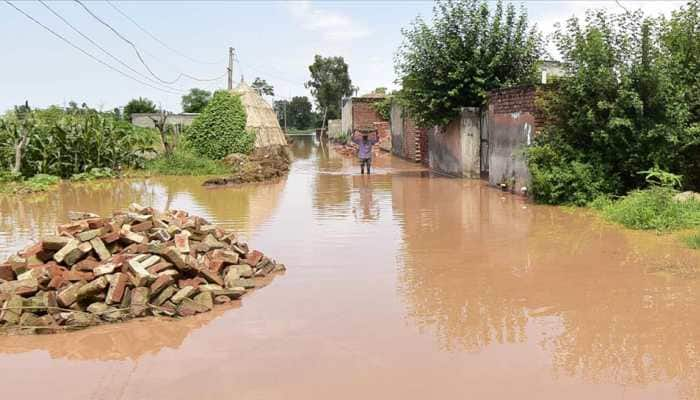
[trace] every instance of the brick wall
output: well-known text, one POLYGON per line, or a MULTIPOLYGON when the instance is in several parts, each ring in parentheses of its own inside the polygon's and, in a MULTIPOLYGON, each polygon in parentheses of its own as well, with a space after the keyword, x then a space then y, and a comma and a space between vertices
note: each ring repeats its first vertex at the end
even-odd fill
POLYGON ((373 103, 384 100, 381 98, 368 98, 356 97, 352 99, 352 121, 353 129, 370 128, 374 127, 374 123, 384 121, 377 113, 372 105, 373 103))
POLYGON ((528 85, 493 91, 489 92, 489 103, 492 108, 492 112, 495 114, 531 113, 535 118, 536 131, 539 131, 544 124, 543 114, 537 109, 536 102, 538 88, 534 86, 528 85))

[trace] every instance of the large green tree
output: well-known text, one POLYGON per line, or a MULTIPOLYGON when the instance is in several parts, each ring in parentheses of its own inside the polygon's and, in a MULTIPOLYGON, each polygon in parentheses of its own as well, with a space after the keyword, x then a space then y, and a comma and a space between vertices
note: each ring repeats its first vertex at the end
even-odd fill
POLYGON ((403 30, 404 42, 397 51, 395 68, 403 89, 404 98, 411 113, 421 125, 446 124, 458 114, 461 107, 482 105, 489 90, 532 81, 536 78, 538 61, 543 51, 542 38, 535 26, 530 26, 524 8, 519 11, 510 3, 505 8, 501 0, 497 2, 494 9, 490 9, 487 0, 442 0, 435 5, 431 24, 418 17, 409 28, 403 30))
POLYGON ((340 102, 343 97, 351 95, 353 89, 348 70, 348 66, 342 57, 323 57, 319 55, 315 55, 314 62, 309 66, 310 80, 305 83, 305 86, 310 89, 318 108, 326 112, 326 119, 335 119, 340 117, 340 102))
POLYGON ((183 112, 190 113, 201 113, 211 99, 212 94, 208 91, 202 89, 196 88, 191 88, 188 94, 182 96, 182 104, 183 112))
POLYGON ((251 86, 257 91, 259 95, 264 96, 262 95, 274 96, 274 89, 272 85, 268 83, 265 79, 261 79, 260 77, 256 77, 253 82, 251 86))
POLYGON ((312 111, 312 105, 307 96, 294 96, 291 101, 285 100, 279 100, 274 102, 274 108, 281 126, 285 127, 285 116, 286 118, 286 127, 302 130, 312 127, 315 121, 315 117, 312 111))
MULTIPOLYGON (((126 120, 129 121, 131 120, 131 115, 135 113, 155 113, 157 110, 155 103, 149 99, 140 97, 135 99, 130 100, 124 107, 123 113, 126 120)), ((73 107, 77 109, 77 104, 73 107)))
POLYGON ((586 203, 601 194, 621 194, 647 184, 641 172, 657 168, 684 176, 686 187, 695 188, 699 187, 700 120, 695 109, 699 75, 697 50, 698 30, 698 0, 668 20, 644 18, 642 11, 611 14, 601 10, 589 11, 584 22, 574 18, 556 32, 554 39, 569 68, 569 75, 561 79, 554 90, 543 93, 541 102, 548 125, 528 153, 528 162, 532 176, 532 192, 539 201, 551 203, 586 203))

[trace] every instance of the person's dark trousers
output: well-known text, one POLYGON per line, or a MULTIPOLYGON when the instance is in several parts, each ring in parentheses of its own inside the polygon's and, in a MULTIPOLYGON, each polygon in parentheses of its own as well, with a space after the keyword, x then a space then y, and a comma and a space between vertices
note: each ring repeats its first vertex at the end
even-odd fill
POLYGON ((364 174, 365 166, 366 165, 367 170, 367 174, 369 174, 371 173, 370 168, 371 170, 371 159, 360 159, 361 167, 361 173, 364 174))

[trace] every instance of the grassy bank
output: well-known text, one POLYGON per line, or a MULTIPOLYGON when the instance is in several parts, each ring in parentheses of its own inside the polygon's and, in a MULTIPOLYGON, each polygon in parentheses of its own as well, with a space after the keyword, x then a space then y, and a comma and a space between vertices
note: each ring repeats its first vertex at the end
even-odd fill
MULTIPOLYGON (((628 195, 615 199, 607 197, 599 197, 589 205, 601 214, 607 220, 624 226, 631 229, 644 230, 652 230, 662 233, 691 229, 700 227, 700 202, 695 200, 679 201, 673 198, 680 192, 670 188, 659 186, 653 186, 647 189, 631 191, 628 195)), ((700 249, 700 232, 682 238, 684 242, 689 248, 700 249)))
POLYGON ((214 160, 199 156, 191 152, 184 149, 178 149, 171 155, 166 155, 162 154, 155 158, 146 162, 143 172, 146 174, 161 175, 189 176, 206 175, 225 175, 231 171, 221 160, 214 160))
POLYGON ((39 174, 27 179, 4 172, 0 172, 0 194, 24 194, 40 192, 45 192, 57 186, 61 179, 56 176, 43 174, 39 174))

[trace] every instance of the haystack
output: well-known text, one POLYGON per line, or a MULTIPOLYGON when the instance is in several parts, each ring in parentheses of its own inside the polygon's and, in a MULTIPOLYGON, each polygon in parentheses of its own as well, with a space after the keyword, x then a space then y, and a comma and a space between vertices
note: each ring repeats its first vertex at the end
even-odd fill
POLYGON ((276 114, 272 108, 257 92, 257 91, 244 82, 240 82, 238 86, 230 91, 241 96, 241 100, 246 110, 247 116, 246 128, 255 132, 256 136, 255 147, 263 147, 273 145, 287 145, 286 138, 278 122, 276 114))

